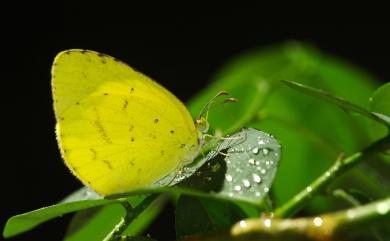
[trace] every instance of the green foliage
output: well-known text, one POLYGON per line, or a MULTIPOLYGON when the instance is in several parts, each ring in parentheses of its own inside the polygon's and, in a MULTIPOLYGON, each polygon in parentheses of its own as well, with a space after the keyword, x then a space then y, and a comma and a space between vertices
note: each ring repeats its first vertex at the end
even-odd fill
MULTIPOLYGON (((173 202, 176 207, 175 217, 177 238, 181 239, 192 235, 217 235, 214 240, 234 240, 234 230, 239 230, 237 234, 249 231, 241 220, 248 218, 265 223, 260 217, 275 209, 275 214, 284 217, 303 209, 302 214, 319 214, 324 210, 334 211, 346 206, 345 203, 327 196, 318 201, 318 196, 327 190, 336 189, 336 195, 350 201, 364 212, 359 222, 348 221, 348 212, 329 214, 328 217, 343 217, 336 222, 340 230, 367 222, 389 221, 388 200, 390 193, 390 178, 387 174, 390 170, 388 130, 390 123, 390 83, 379 88, 379 82, 366 73, 338 59, 322 53, 310 46, 294 42, 290 42, 260 50, 253 50, 234 59, 223 67, 216 75, 213 82, 190 101, 188 107, 195 117, 209 100, 219 91, 226 91, 239 102, 216 105, 210 112, 209 119, 212 134, 222 135, 227 138, 219 140, 211 139, 200 157, 178 173, 172 173, 156 184, 136 192, 123 194, 104 199, 90 190, 83 188, 69 196, 58 204, 11 217, 4 228, 3 237, 10 237, 29 230, 44 222, 71 212, 77 212, 69 225, 65 240, 117 240, 120 235, 126 235, 127 240, 151 240, 140 236, 154 220, 167 202, 173 202), (388 199, 376 206, 369 202, 379 197, 388 199), (279 161, 281 154, 280 143, 283 148, 283 158, 279 161), (346 158, 338 158, 341 152, 346 154, 346 158), (361 201, 363 192, 365 201, 361 201), (341 190, 355 190, 346 192, 341 190)), ((366 230, 379 240, 389 238, 387 234, 371 228, 366 230)), ((311 230, 299 229, 306 235, 311 230)), ((312 220, 307 218, 309 225, 313 226, 312 220)), ((268 230, 256 230, 262 234, 268 230)), ((322 238, 318 235, 308 239, 322 238)), ((276 220, 284 228, 282 221, 276 220)))

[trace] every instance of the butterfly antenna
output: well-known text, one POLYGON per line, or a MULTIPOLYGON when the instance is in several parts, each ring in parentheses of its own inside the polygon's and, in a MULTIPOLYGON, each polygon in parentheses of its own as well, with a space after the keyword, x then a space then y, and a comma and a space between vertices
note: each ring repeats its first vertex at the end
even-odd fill
MULTIPOLYGON (((209 100, 203 108, 195 122, 199 131, 203 133, 207 133, 209 127, 208 122, 208 115, 209 111, 216 103, 217 98, 221 96, 224 96, 229 95, 228 92, 224 91, 221 91, 214 96, 214 97, 209 100)), ((238 102, 238 100, 234 98, 227 98, 221 103, 230 102, 238 102)))
POLYGON ((215 95, 212 99, 210 99, 202 109, 202 110, 199 115, 198 118, 199 119, 203 117, 207 120, 208 114, 208 112, 214 103, 217 98, 221 96, 229 95, 228 92, 222 91, 221 91, 215 95))

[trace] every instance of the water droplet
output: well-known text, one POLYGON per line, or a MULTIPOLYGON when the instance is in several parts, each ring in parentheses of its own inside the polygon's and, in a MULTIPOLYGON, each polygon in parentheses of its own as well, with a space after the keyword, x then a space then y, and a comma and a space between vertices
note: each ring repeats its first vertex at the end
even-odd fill
POLYGON ((383 215, 387 214, 390 210, 390 206, 388 204, 384 203, 379 203, 376 208, 378 213, 381 215, 383 215))
POLYGON ((233 197, 233 193, 231 191, 228 195, 229 197, 233 197))
POLYGON ((234 187, 234 190, 238 192, 241 191, 241 186, 237 185, 234 187))
POLYGON ((255 194, 256 197, 260 197, 261 193, 260 195, 260 192, 256 191, 255 194))
POLYGON ((247 225, 246 221, 242 220, 239 222, 240 227, 243 228, 247 227, 247 225))
POLYGON ((228 182, 230 182, 234 179, 233 178, 231 175, 227 174, 226 173, 225 177, 228 182))
POLYGON ((323 223, 323 221, 321 217, 315 217, 313 220, 314 225, 318 227, 320 227, 323 223))
POLYGON ((241 182, 243 182, 244 187, 249 188, 251 185, 249 181, 250 180, 245 179, 241 182))
POLYGON ((328 171, 326 173, 327 178, 328 177, 332 174, 328 171))
POLYGON ((213 172, 217 172, 221 167, 220 163, 217 163, 211 167, 211 171, 213 172))
POLYGON ((261 140, 257 143, 260 145, 262 145, 266 143, 262 140, 261 140))
POLYGON ((255 160, 254 159, 250 159, 248 160, 249 164, 255 165, 253 164, 255 164, 255 160))
POLYGON ((266 161, 265 165, 266 164, 268 167, 270 165, 270 161, 266 161))
POLYGON ((306 187, 306 191, 310 193, 312 191, 312 187, 311 186, 307 186, 309 187, 306 187))
POLYGON ((266 170, 264 169, 262 169, 261 172, 262 174, 266 174, 266 170))
POLYGON ((264 190, 265 193, 268 193, 269 192, 269 188, 267 187, 265 187, 264 190))
POLYGON ((258 161, 255 161, 255 165, 259 166, 260 165, 260 161, 256 160, 258 161))
POLYGON ((260 183, 261 181, 261 179, 259 175, 257 174, 252 174, 253 180, 255 183, 260 183))
POLYGON ((264 155, 268 155, 269 154, 269 150, 266 148, 265 147, 262 151, 264 155))
POLYGON ((264 226, 268 228, 270 228, 272 224, 272 223, 271 219, 268 218, 264 220, 264 226))
POLYGON ((259 148, 255 148, 251 151, 255 154, 258 154, 259 152, 259 148))

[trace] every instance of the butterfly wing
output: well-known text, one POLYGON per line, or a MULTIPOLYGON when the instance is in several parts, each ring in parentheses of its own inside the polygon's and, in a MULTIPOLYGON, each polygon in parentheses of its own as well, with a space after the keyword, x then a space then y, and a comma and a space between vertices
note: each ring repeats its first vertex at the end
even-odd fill
POLYGON ((107 195, 127 191, 153 183, 195 157, 199 148, 197 132, 191 116, 184 105, 177 98, 164 88, 152 80, 112 57, 88 50, 68 50, 57 54, 52 69, 52 82, 54 106, 57 122, 57 137, 61 152, 66 164, 72 172, 76 176, 86 185, 103 195, 107 195))

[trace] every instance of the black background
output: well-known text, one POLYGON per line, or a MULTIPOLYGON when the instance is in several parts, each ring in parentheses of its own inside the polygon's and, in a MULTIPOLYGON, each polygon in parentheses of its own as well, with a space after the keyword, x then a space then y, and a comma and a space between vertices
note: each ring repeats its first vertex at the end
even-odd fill
MULTIPOLYGON (((263 10, 252 7, 233 7, 225 11, 194 12, 190 15, 171 9, 168 13, 158 8, 141 11, 137 8, 113 6, 107 9, 101 6, 97 9, 86 8, 70 5, 53 6, 47 11, 26 8, 2 19, 2 29, 1 102, 1 181, 2 185, 1 206, 1 228, 9 216, 53 204, 80 186, 79 182, 71 175, 62 162, 56 145, 50 86, 50 66, 55 54, 62 50, 72 48, 82 48, 94 50, 115 56, 158 81, 184 101, 188 99, 208 83, 216 70, 232 57, 251 49, 291 39, 311 42, 324 51, 344 58, 364 68, 385 82, 390 78, 389 62, 388 57, 390 53, 388 32, 389 26, 376 24, 286 24, 268 23, 257 17, 263 10)), ((70 216, 66 216, 43 225, 29 233, 20 236, 11 240, 60 240, 63 235, 70 216)), ((168 208, 160 222, 156 222, 150 230, 152 237, 174 238, 172 210, 168 208)))

